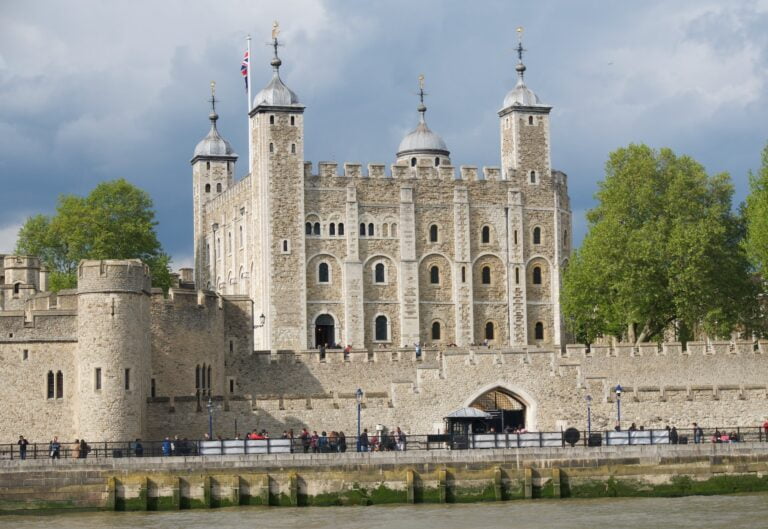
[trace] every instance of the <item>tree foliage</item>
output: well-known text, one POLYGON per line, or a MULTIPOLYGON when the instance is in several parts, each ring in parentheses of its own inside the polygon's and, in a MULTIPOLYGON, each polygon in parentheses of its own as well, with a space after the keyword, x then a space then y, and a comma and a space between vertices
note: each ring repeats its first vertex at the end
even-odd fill
POLYGON ((56 214, 51 217, 38 215, 29 218, 20 230, 15 251, 19 254, 39 256, 51 272, 51 290, 76 287, 76 267, 81 259, 118 259, 139 258, 151 268, 153 286, 167 288, 170 284, 169 266, 170 258, 163 250, 155 232, 156 223, 152 200, 147 193, 122 179, 99 184, 88 196, 63 195, 59 197, 56 214))
POLYGON ((749 176, 750 188, 750 193, 747 198, 744 209, 747 231, 745 246, 752 263, 764 281, 768 278, 768 144, 762 152, 762 166, 760 172, 756 174, 751 172, 749 176))
POLYGON ((677 156, 669 149, 655 151, 644 145, 632 145, 612 152, 606 165, 606 175, 596 195, 599 205, 588 213, 589 232, 566 270, 563 287, 563 309, 571 330, 581 340, 591 342, 599 335, 610 335, 638 342, 662 338, 664 331, 673 323, 684 328, 701 328, 712 336, 728 335, 737 325, 754 325, 757 312, 757 292, 750 277, 749 264, 741 244, 744 231, 740 218, 731 212, 732 186, 728 174, 709 176, 701 165, 687 156, 677 156))

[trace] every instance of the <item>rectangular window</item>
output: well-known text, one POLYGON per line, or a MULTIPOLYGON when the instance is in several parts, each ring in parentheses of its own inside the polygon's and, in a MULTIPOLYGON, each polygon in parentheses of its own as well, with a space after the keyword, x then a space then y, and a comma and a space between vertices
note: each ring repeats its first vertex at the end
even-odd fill
POLYGON ((156 382, 155 378, 151 378, 150 396, 154 398, 155 396, 156 398, 156 382))
POLYGON ((232 378, 230 378, 229 381, 229 393, 234 393, 235 387, 235 380, 232 378))
POLYGON ((126 368, 124 371, 125 373, 124 380, 125 386, 125 390, 130 390, 130 368, 126 368))
POLYGON ((24 349, 23 352, 23 360, 28 360, 29 355, 29 351, 26 349, 24 349))
POLYGON ((101 368, 95 368, 95 373, 94 386, 95 390, 101 390, 102 388, 102 372, 101 368))

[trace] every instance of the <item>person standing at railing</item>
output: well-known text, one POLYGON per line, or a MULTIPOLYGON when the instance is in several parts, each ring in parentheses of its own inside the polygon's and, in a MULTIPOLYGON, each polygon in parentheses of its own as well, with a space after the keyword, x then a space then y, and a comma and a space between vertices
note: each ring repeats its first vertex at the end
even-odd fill
POLYGON ((133 450, 135 457, 143 457, 144 449, 140 438, 137 438, 134 443, 133 448, 133 450))
POLYGON ((49 453, 51 459, 60 459, 60 455, 61 445, 56 435, 52 440, 49 444, 49 453))
POLYGON ((70 451, 71 452, 70 457, 74 459, 78 459, 81 457, 80 454, 80 443, 79 439, 75 439, 74 443, 72 443, 70 451))
POLYGON ((399 425, 396 430, 397 446, 398 451, 406 451, 406 434, 401 430, 399 425))
POLYGON ((162 456, 170 456, 172 452, 172 444, 169 437, 167 436, 166 436, 163 441, 161 446, 161 450, 162 456))
POLYGON ((368 432, 367 428, 363 430, 363 431, 358 442, 358 443, 360 447, 360 451, 365 452, 369 451, 369 445, 368 432))
POLYGON ((702 428, 698 426, 698 425, 696 422, 692 423, 693 429, 694 443, 696 444, 700 444, 702 440, 703 436, 703 432, 702 428))
POLYGON ((766 420, 762 425, 764 433, 764 439, 767 443, 768 441, 768 418, 766 418, 766 420))
POLYGON ((310 435, 306 427, 302 429, 302 431, 299 436, 303 450, 303 453, 308 453, 311 444, 310 435))
POLYGON ((338 446, 339 452, 343 453, 347 451, 346 439, 345 435, 343 431, 339 431, 338 438, 338 446))
POLYGON ((19 447, 19 453, 21 461, 26 459, 27 451, 27 447, 29 443, 28 440, 25 439, 23 435, 19 435, 19 440, 17 443, 19 447))

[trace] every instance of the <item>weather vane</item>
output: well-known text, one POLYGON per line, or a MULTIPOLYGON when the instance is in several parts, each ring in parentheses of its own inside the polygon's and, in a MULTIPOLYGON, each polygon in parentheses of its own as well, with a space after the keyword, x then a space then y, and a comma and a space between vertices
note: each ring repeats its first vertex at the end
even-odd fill
POLYGON ((215 92, 216 82, 212 80, 210 83, 211 93, 211 97, 210 101, 212 106, 212 112, 215 113, 215 105, 216 101, 215 96, 215 92))
POLYGON ((527 51, 523 48, 522 43, 524 28, 521 26, 517 26, 516 30, 518 37, 518 48, 517 46, 516 50, 518 53, 519 61, 522 62, 522 56, 524 51, 527 51))
POLYGON ((272 40, 276 40, 278 36, 280 31, 279 23, 276 19, 273 23, 272 28, 272 40))

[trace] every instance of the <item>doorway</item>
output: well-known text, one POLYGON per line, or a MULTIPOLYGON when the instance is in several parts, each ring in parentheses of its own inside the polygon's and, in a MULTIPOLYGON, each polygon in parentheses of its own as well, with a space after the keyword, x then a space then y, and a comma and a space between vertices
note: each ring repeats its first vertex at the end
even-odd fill
POLYGON ((525 406, 515 395, 501 388, 495 388, 483 394, 473 401, 470 406, 488 413, 491 417, 485 421, 485 425, 486 431, 490 431, 499 432, 510 431, 526 427, 526 410, 525 406))
POLYGON ((335 343, 335 323, 333 317, 327 314, 322 314, 315 319, 315 347, 319 347, 322 345, 326 345, 331 348, 335 343))

